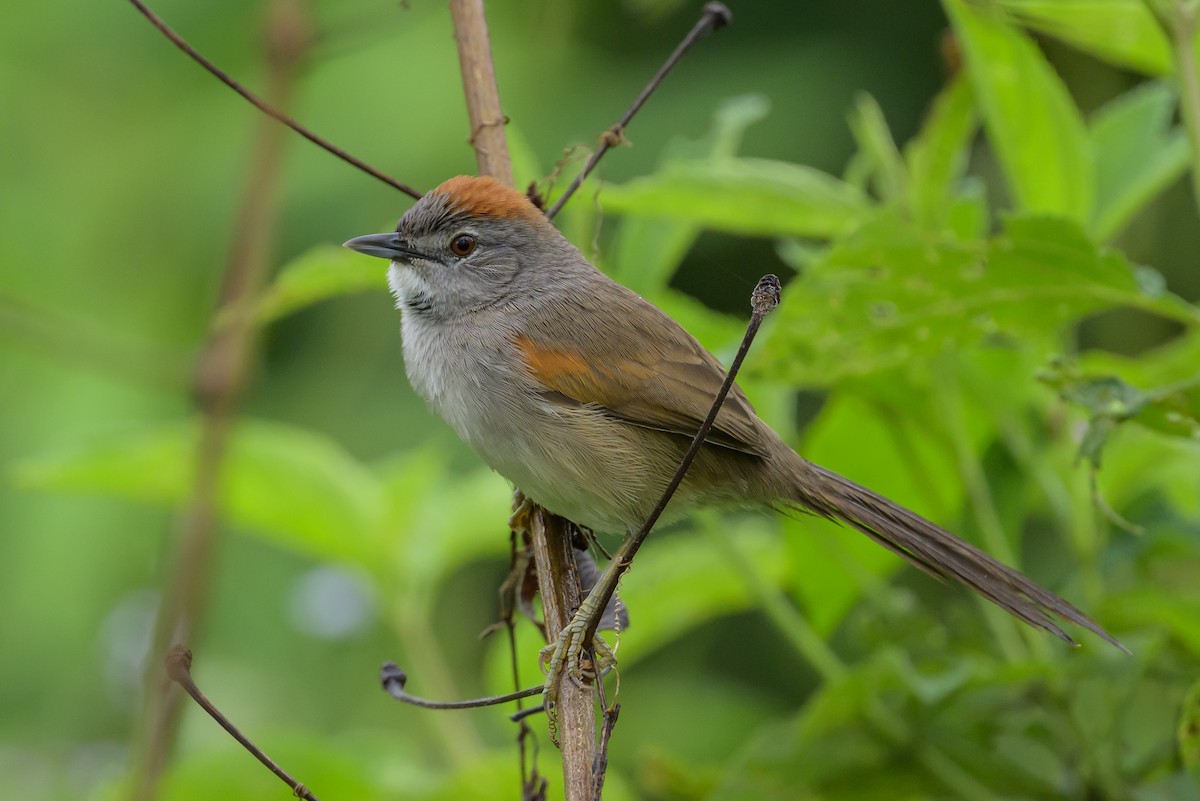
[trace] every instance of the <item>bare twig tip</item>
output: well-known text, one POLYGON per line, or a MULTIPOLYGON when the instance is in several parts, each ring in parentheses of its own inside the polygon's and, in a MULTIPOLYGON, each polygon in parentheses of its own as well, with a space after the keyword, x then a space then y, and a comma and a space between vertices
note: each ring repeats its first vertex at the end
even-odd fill
POLYGON ((404 690, 408 678, 406 672, 395 663, 390 661, 384 663, 380 670, 380 680, 384 690, 391 692, 393 685, 397 685, 400 691, 404 690))
POLYGON ((704 7, 704 15, 710 18, 713 31, 733 23, 733 16, 731 10, 724 4, 720 2, 709 2, 704 7))
POLYGON ((751 295, 751 305, 754 312, 759 315, 767 314, 779 305, 781 298, 781 282, 775 274, 767 274, 760 279, 751 295))

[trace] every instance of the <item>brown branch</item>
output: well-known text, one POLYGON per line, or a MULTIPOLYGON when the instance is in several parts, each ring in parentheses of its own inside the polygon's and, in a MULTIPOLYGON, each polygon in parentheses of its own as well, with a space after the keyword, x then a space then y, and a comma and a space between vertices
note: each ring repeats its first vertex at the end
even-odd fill
MULTIPOLYGON (((175 549, 157 622, 151 654, 163 654, 171 644, 193 640, 207 606, 212 563, 219 533, 219 495, 225 457, 237 410, 252 366, 257 332, 251 307, 264 282, 269 262, 270 240, 276 226, 284 130, 264 120, 257 131, 255 146, 226 266, 219 301, 213 319, 217 320, 199 358, 193 380, 194 400, 203 416, 194 461, 194 483, 175 538, 175 549)), ((140 753, 133 798, 147 801, 156 797, 158 780, 175 741, 181 712, 181 698, 155 664, 147 675, 144 716, 140 726, 140 753)), ((271 9, 267 35, 269 56, 268 95, 276 105, 285 106, 294 84, 294 78, 309 43, 306 11, 297 0, 276 0, 271 9)))
POLYGON ((494 177, 506 186, 512 186, 514 181, 505 135, 506 116, 502 113, 495 76, 483 4, 483 0, 449 0, 471 130, 469 141, 475 150, 479 174, 494 177))
POLYGON ((192 654, 190 650, 181 645, 175 645, 165 658, 165 674, 185 690, 192 699, 251 754, 292 789, 295 797, 313 801, 320 801, 307 787, 297 781, 242 733, 199 689, 190 673, 192 654))
POLYGON ((603 133, 598 146, 581 171, 545 215, 552 220, 591 173, 610 148, 624 140, 625 130, 633 118, 686 52, 697 42, 711 32, 732 23, 732 13, 722 2, 709 2, 704 7, 701 17, 652 78, 618 122, 603 133))
MULTIPOLYGON (((548 640, 554 642, 560 632, 571 620, 583 596, 573 555, 569 521, 537 507, 530 516, 529 530, 533 547, 548 640)), ((560 673, 556 708, 558 739, 562 757, 564 781, 564 796, 567 801, 599 801, 594 794, 593 768, 596 763, 597 751, 593 687, 588 682, 576 683, 560 673)))
POLYGON ((421 198, 421 193, 409 186, 386 175, 306 128, 278 109, 280 104, 261 99, 205 57, 172 29, 140 0, 130 0, 137 10, 145 17, 168 39, 178 48, 211 74, 266 115, 285 125, 314 144, 365 173, 416 199, 421 198))

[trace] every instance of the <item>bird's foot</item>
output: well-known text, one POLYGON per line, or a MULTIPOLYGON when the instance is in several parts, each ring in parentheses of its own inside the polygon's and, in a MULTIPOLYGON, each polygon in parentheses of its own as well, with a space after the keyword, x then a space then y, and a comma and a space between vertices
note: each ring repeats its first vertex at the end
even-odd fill
POLYGON ((513 510, 508 520, 509 530, 520 532, 526 532, 530 530, 530 516, 536 507, 534 503, 528 499, 520 489, 513 489, 513 510))
POLYGON ((616 665, 616 653, 598 634, 593 636, 590 643, 583 642, 592 620, 583 607, 559 633, 555 641, 542 649, 538 659, 546 675, 543 697, 552 740, 557 746, 557 703, 562 679, 568 680, 578 687, 587 687, 616 665))

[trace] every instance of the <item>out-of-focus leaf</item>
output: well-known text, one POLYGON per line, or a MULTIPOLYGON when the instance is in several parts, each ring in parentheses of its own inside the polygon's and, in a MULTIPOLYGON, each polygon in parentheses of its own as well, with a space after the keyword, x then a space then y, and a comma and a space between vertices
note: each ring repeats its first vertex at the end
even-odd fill
POLYGON ((508 122, 505 127, 505 135, 513 171, 515 188, 525 193, 529 183, 539 181, 545 173, 541 167, 536 150, 531 144, 521 128, 512 122, 508 122))
POLYGON ((1063 755, 1057 752, 1046 743, 1033 737, 1008 734, 1000 734, 991 742, 996 756, 1004 759, 1017 770, 1036 781, 1047 792, 1062 792, 1069 777, 1069 772, 1063 755))
MULTIPOLYGON (((682 292, 670 289, 665 289, 654 297, 657 305, 703 344, 720 357, 725 356, 721 351, 731 348, 736 348, 745 332, 745 323, 737 318, 714 310, 692 297, 682 292)), ((723 359, 728 364, 729 358, 723 359)))
POLYGON ((1118 253, 1096 248, 1075 225, 1065 220, 1039 217, 1013 217, 1002 234, 982 243, 966 243, 918 233, 892 215, 886 215, 843 240, 790 287, 768 333, 768 344, 760 349, 755 368, 808 386, 828 386, 847 376, 863 375, 904 365, 911 370, 927 370, 927 360, 949 346, 1020 343, 1049 348, 1063 326, 1099 309, 1128 305, 1192 325, 1200 324, 1200 310, 1168 292, 1146 293, 1129 263, 1118 253))
POLYGON ((1190 151, 1183 128, 1172 124, 1176 93, 1164 83, 1149 83, 1124 94, 1101 109, 1092 120, 1091 138, 1097 169, 1096 200, 1090 227, 1099 240, 1106 240, 1115 234, 1154 196, 1165 189, 1185 172, 1190 160, 1190 151))
POLYGON ((875 99, 867 94, 860 94, 849 119, 850 128, 859 148, 859 152, 865 156, 876 194, 883 201, 898 201, 906 191, 908 180, 907 169, 894 140, 881 108, 875 99))
POLYGON ((262 322, 270 322, 326 299, 342 295, 372 290, 387 291, 386 262, 376 258, 368 257, 341 247, 328 245, 316 247, 286 264, 258 302, 257 315, 262 322))
POLYGON ((994 8, 983 7, 960 0, 943 0, 943 4, 958 36, 989 139, 996 152, 1018 209, 1061 215, 1084 223, 1092 213, 1094 186, 1092 155, 1083 119, 1065 87, 1034 42, 994 8))
POLYGON ((380 531, 381 543, 395 561, 394 571, 404 575, 410 585, 434 585, 447 573, 475 559, 507 553, 509 539, 507 521, 511 508, 512 490, 504 479, 490 470, 450 471, 441 455, 427 448, 397 459, 391 459, 377 468, 385 489, 388 511, 380 531))
MULTIPOLYGON (((428 765, 412 755, 412 750, 386 762, 382 743, 372 742, 369 751, 329 736, 327 732, 298 733, 294 728, 276 727, 274 731, 258 731, 254 736, 271 754, 303 780, 316 796, 322 798, 351 798, 361 801, 382 801, 396 798, 398 779, 403 776, 405 791, 438 781, 428 765)), ((162 797, 178 801, 203 801, 216 798, 266 799, 294 797, 280 779, 246 754, 232 739, 226 738, 219 747, 190 752, 171 764, 162 781, 162 797)))
MULTIPOLYGON (((620 591, 633 620, 630 630, 623 635, 622 666, 649 655, 653 648, 662 648, 692 628, 714 619, 753 607, 757 602, 755 592, 747 586, 747 577, 719 550, 700 536, 667 537, 642 549, 630 573, 622 580, 620 591)), ((747 559, 757 577, 778 591, 788 568, 779 536, 747 520, 720 532, 719 536, 736 538, 739 553, 747 559)))
POLYGON ((1101 494, 1117 509, 1148 494, 1160 494, 1183 515, 1200 515, 1200 494, 1195 490, 1200 484, 1200 444, 1174 437, 1165 437, 1139 426, 1124 426, 1104 453, 1104 469, 1097 477, 1101 494))
POLYGON ((999 0, 999 5, 1013 14, 1023 24, 1037 31, 1057 38, 1110 63, 1147 74, 1162 75, 1171 72, 1171 55, 1168 42, 1143 0, 999 0))
POLYGON ((1200 598, 1180 597, 1179 593, 1168 593, 1153 589, 1142 589, 1123 593, 1113 598, 1111 606, 1122 622, 1124 628, 1134 629, 1154 627, 1164 629, 1177 639, 1195 658, 1200 658, 1200 598))
POLYGON ((982 182, 975 178, 967 175, 959 192, 950 203, 946 215, 945 229, 952 235, 966 241, 981 239, 988 234, 990 227, 990 219, 985 187, 982 182))
MULTIPOLYGON (((936 518, 940 512, 960 506, 963 483, 957 479, 952 453, 908 419, 895 415, 891 407, 875 406, 863 396, 840 392, 832 397, 806 432, 802 450, 805 457, 936 518)), ((839 527, 814 517, 799 515, 782 520, 783 534, 792 569, 790 583, 812 626, 826 637, 838 627, 854 603, 868 593, 882 593, 881 600, 889 603, 894 596, 884 586, 884 578, 902 567, 904 561, 849 527, 839 527)), ((921 415, 919 399, 913 399, 917 408, 910 410, 914 418, 921 415)), ((897 402, 897 407, 910 409, 906 399, 897 402)))
POLYGON ((905 156, 910 180, 908 201, 915 219, 924 229, 937 230, 951 213, 951 205, 959 194, 956 190, 965 170, 970 143, 978 129, 979 121, 975 109, 973 90, 965 75, 958 74, 936 97, 919 133, 905 148, 905 156))
MULTIPOLYGON (((383 501, 381 485, 371 472, 330 440, 306 430, 277 423, 249 420, 241 421, 232 433, 224 465, 219 498, 222 512, 230 522, 283 547, 317 558, 370 562, 371 536, 382 515, 383 501)), ((138 500, 181 506, 189 499, 194 481, 195 452, 199 435, 197 423, 171 425, 103 442, 69 455, 47 456, 29 461, 18 468, 17 478, 24 485, 44 490, 96 492, 138 500)))
POLYGON ((1189 689, 1181 705, 1181 710, 1178 728, 1178 741, 1181 760, 1185 768, 1193 773, 1200 774, 1200 678, 1198 678, 1189 689))
POLYGON ((647 215, 686 221, 716 230, 742 235, 832 237, 854 230, 872 215, 871 203, 861 192, 832 176, 807 166, 761 159, 734 158, 670 164, 654 175, 607 187, 599 199, 607 212, 647 215))
MULTIPOLYGON (((643 294, 660 290, 666 285, 700 232, 702 226, 693 222, 665 218, 650 209, 646 216, 630 215, 622 223, 609 269, 614 278, 632 290, 643 294)), ((662 160, 665 165, 691 160, 732 158, 736 153, 746 129, 766 116, 769 110, 769 103, 765 97, 758 95, 746 95, 725 100, 716 110, 712 130, 702 142, 675 142, 662 160)))

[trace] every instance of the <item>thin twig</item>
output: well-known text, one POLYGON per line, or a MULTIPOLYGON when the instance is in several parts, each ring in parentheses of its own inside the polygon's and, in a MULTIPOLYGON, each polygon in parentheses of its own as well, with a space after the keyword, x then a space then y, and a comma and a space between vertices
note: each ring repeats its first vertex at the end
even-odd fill
POLYGON ((510 716, 510 720, 517 723, 522 722, 531 717, 545 712, 545 706, 542 704, 535 707, 531 707, 519 710, 510 716))
POLYGON ((245 736, 199 689, 190 673, 192 654, 190 650, 181 645, 175 645, 168 653, 165 660, 166 674, 189 694, 195 702, 249 752, 273 773, 292 788, 294 796, 312 801, 320 801, 307 787, 296 780, 245 736))
POLYGON ((593 796, 597 799, 601 798, 607 770, 609 741, 618 719, 621 707, 619 703, 614 703, 613 707, 605 709, 596 762, 593 769, 593 796))
POLYGON ((660 68, 618 122, 602 134, 597 148, 580 172, 545 215, 552 220, 586 179, 609 149, 623 140, 625 131, 632 119, 686 52, 697 42, 711 32, 732 23, 732 13, 722 2, 709 2, 704 7, 701 17, 660 68))
POLYGON ((540 694, 543 690, 542 686, 533 687, 506 694, 452 702, 433 701, 408 694, 404 689, 408 677, 404 670, 393 662, 386 662, 380 669, 380 679, 383 689, 395 700, 424 708, 441 710, 478 708, 503 704, 540 694))
MULTIPOLYGON (((588 597, 593 609, 603 610, 611 599, 621 575, 628 569, 636 553, 665 509, 703 445, 732 386, 743 361, 764 319, 780 302, 781 285, 777 276, 769 273, 760 279, 751 296, 752 315, 740 346, 704 421, 691 442, 674 475, 641 528, 625 542, 588 597)), ((596 613, 581 642, 592 643, 600 615, 596 613)))
POLYGON ((421 193, 409 186, 388 176, 314 133, 250 91, 200 53, 170 27, 140 0, 129 0, 167 39, 207 71, 265 114, 283 124, 314 144, 369 175, 416 199, 421 198, 421 193))

